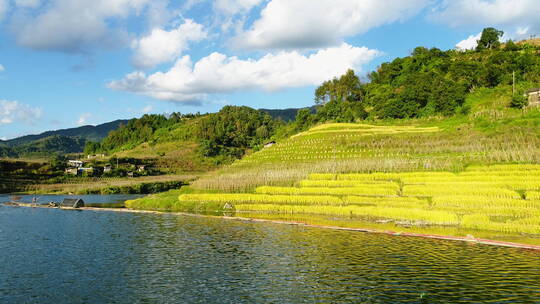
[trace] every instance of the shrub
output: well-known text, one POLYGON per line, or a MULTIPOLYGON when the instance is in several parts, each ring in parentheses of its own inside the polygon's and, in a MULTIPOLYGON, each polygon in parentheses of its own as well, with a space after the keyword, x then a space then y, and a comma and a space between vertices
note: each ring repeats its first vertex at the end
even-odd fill
POLYGON ((528 104, 528 100, 526 96, 522 94, 514 94, 510 105, 512 108, 516 108, 520 109, 526 107, 528 104))

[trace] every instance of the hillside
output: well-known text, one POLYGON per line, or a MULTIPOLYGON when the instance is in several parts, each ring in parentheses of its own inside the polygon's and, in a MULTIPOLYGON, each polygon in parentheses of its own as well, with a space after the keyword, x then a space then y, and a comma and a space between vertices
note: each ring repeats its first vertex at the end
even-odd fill
POLYGON ((417 170, 462 170, 469 164, 492 164, 504 162, 528 162, 535 163, 540 161, 540 114, 537 108, 529 108, 522 110, 509 108, 511 87, 504 87, 495 89, 482 89, 468 96, 466 103, 471 109, 469 114, 446 118, 436 117, 421 119, 370 121, 362 123, 321 124, 282 140, 274 146, 248 156, 219 172, 197 181, 193 186, 202 189, 218 189, 226 191, 240 191, 249 190, 261 185, 290 185, 299 180, 307 177, 309 173, 334 172, 408 171, 417 170))
POLYGON ((277 109, 259 109, 259 110, 268 114, 274 118, 275 119, 280 119, 284 121, 285 122, 290 122, 295 120, 297 115, 299 111, 303 109, 307 109, 312 113, 316 113, 316 108, 317 107, 313 106, 312 107, 304 108, 299 108, 277 109))
POLYGON ((109 132, 116 129, 121 125, 126 124, 129 120, 116 120, 114 121, 94 126, 90 125, 73 128, 54 130, 35 135, 28 135, 4 141, 4 143, 12 147, 21 145, 53 136, 74 137, 78 137, 87 141, 99 141, 107 136, 109 132))
POLYGON ((124 126, 112 132, 100 142, 96 143, 89 142, 85 148, 85 154, 103 153, 109 156, 140 159, 163 172, 204 172, 224 164, 228 164, 244 155, 248 151, 260 149, 262 146, 282 123, 264 112, 246 107, 226 106, 216 113, 204 114, 186 114, 174 113, 168 116, 160 115, 145 115, 138 119, 131 120, 124 126))
MULTIPOLYGON (((511 87, 500 87, 493 89, 480 89, 468 96, 465 102, 471 110, 468 114, 448 118, 438 117, 402 120, 368 121, 360 123, 324 123, 279 141, 275 145, 249 155, 229 166, 200 178, 186 189, 130 202, 126 205, 131 208, 226 214, 255 218, 304 221, 309 223, 379 229, 402 230, 463 236, 470 234, 514 240, 517 234, 540 234, 540 127, 540 112, 538 108, 510 109, 511 87)), ((524 242, 534 242, 534 238, 525 238, 524 242)))
POLYGON ((86 142, 85 138, 56 135, 52 135, 47 137, 41 138, 32 141, 28 141, 10 148, 17 155, 23 155, 27 157, 38 156, 45 156, 53 154, 80 153, 84 147, 86 142))
POLYGON ((87 126, 49 131, 35 135, 28 135, 4 141, 0 141, 0 157, 41 157, 56 153, 60 154, 73 153, 82 153, 87 141, 99 141, 106 137, 110 132, 127 123, 127 120, 117 120, 111 122, 94 126, 87 126))

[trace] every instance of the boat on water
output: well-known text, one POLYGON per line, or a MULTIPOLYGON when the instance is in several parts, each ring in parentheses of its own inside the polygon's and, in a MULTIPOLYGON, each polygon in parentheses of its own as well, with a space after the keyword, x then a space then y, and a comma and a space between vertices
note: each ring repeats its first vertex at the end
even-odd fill
POLYGON ((20 201, 20 197, 12 197, 10 201, 3 204, 9 206, 34 207, 48 207, 55 208, 67 207, 76 209, 81 208, 85 206, 84 200, 77 198, 64 198, 62 202, 55 202, 53 201, 46 204, 39 204, 36 197, 32 199, 32 203, 28 203, 20 201))

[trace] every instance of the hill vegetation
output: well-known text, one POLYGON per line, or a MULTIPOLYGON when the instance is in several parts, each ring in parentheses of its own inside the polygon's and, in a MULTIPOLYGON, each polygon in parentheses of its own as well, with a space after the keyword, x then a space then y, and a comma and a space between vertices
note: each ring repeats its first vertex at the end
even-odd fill
POLYGON ((31 157, 38 158, 49 157, 55 154, 82 153, 87 141, 99 141, 107 136, 111 131, 116 129, 127 122, 126 120, 117 120, 112 122, 94 126, 85 126, 74 128, 64 129, 53 131, 49 131, 36 135, 29 135, 16 138, 5 141, 0 141, 0 157, 8 157, 13 158, 22 157, 26 158, 31 157))
POLYGON ((164 168, 178 172, 193 171, 205 171, 243 156, 248 151, 260 149, 265 142, 284 124, 281 120, 274 119, 265 112, 243 107, 226 106, 217 113, 205 114, 186 114, 174 113, 168 116, 162 115, 146 115, 139 119, 133 119, 117 130, 113 131, 102 142, 91 142, 86 145, 85 154, 94 154, 101 153, 123 157, 133 157, 143 159, 153 159, 157 167, 164 168))

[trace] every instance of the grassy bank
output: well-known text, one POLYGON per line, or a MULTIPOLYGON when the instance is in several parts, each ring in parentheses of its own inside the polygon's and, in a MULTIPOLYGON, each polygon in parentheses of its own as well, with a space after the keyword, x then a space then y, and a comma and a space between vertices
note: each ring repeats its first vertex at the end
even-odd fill
POLYGON ((162 192, 172 189, 177 189, 187 184, 197 177, 194 175, 164 175, 160 176, 153 176, 130 178, 96 178, 92 177, 84 178, 74 178, 63 183, 28 185, 23 192, 34 194, 126 194, 146 194, 162 192))

